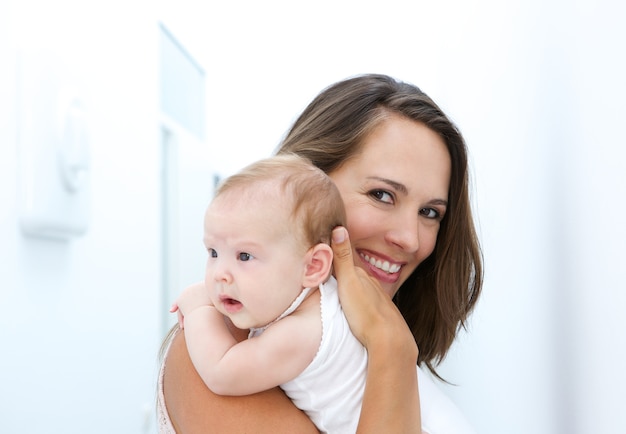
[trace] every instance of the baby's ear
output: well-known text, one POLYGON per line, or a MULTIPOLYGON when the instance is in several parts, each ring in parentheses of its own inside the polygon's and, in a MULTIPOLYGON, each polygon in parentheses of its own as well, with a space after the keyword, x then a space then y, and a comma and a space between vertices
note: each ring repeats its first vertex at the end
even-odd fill
POLYGON ((332 267, 333 253, 331 247, 327 244, 323 243, 319 243, 310 248, 305 257, 305 270, 302 283, 303 287, 312 288, 319 286, 322 283, 326 281, 330 274, 332 267))

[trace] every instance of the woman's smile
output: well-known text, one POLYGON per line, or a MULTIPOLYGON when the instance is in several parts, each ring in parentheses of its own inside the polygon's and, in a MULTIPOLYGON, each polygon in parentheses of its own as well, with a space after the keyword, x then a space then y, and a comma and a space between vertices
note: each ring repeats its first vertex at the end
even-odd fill
POLYGON ((362 260, 361 268, 367 269, 368 274, 372 275, 382 282, 393 284, 397 282, 400 277, 400 272, 402 265, 379 258, 372 254, 359 251, 357 256, 362 260))
POLYGON ((360 252, 359 256, 371 265, 387 273, 388 274, 392 274, 397 273, 400 269, 402 265, 395 264, 390 262, 386 260, 377 259, 373 256, 369 256, 367 253, 360 252))

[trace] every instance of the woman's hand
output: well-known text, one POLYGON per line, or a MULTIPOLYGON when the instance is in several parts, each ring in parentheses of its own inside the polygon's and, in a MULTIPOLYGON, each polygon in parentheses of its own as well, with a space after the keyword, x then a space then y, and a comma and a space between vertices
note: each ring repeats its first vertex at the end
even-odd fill
POLYGON ((333 230, 332 245, 334 256, 333 262, 335 273, 338 283, 338 292, 342 307, 352 331, 359 341, 367 348, 372 344, 380 340, 389 343, 389 339, 400 339, 399 346, 415 344, 411 333, 401 314, 390 298, 383 290, 379 282, 354 264, 352 250, 346 228, 338 227, 333 230))
POLYGON ((342 227, 334 228, 331 246, 334 253, 333 263, 338 284, 339 298, 352 332, 366 348, 368 352, 368 365, 366 385, 361 414, 357 430, 357 434, 376 433, 421 433, 421 417, 417 379, 417 361, 418 349, 410 330, 399 311, 377 281, 360 268, 354 265, 351 247, 346 229, 342 227))

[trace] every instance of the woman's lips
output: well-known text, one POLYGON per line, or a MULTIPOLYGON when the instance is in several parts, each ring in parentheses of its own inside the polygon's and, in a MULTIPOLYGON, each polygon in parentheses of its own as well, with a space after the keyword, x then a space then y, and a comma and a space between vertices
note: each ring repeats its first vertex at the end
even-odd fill
POLYGON ((396 273, 401 269, 401 265, 395 263, 391 263, 386 260, 377 259, 365 253, 358 254, 367 262, 371 265, 385 272, 391 274, 396 273))
POLYGON ((399 272, 403 266, 398 263, 392 262, 375 257, 371 254, 359 252, 359 257, 364 265, 366 270, 369 270, 369 274, 378 279, 379 281, 387 283, 396 283, 400 276, 399 272))

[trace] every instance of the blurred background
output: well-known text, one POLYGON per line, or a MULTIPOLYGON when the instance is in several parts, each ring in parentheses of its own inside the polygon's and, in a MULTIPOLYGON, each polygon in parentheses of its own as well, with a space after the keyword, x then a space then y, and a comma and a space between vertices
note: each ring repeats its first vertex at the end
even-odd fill
POLYGON ((159 347, 166 330, 176 321, 166 310, 182 287, 203 278, 202 216, 216 181, 252 161, 270 155, 295 117, 322 88, 351 75, 379 71, 416 84, 436 100, 459 126, 470 148, 473 204, 485 255, 485 288, 476 311, 439 371, 452 385, 440 384, 481 434, 625 433, 624 391, 626 387, 625 197, 626 37, 626 3, 615 0, 413 1, 387 0, 216 2, 123 0, 87 1, 1 0, 0 7, 0 433, 156 433, 154 406, 159 347))

